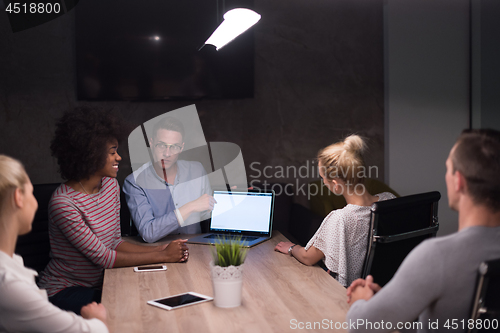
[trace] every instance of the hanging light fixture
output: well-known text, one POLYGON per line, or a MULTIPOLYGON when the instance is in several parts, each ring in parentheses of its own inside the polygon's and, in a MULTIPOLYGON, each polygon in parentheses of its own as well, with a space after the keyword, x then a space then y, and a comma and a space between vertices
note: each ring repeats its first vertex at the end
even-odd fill
POLYGON ((261 15, 249 9, 241 8, 237 8, 229 11, 224 14, 224 20, 207 40, 204 44, 210 44, 215 46, 217 51, 241 34, 257 23, 260 19, 261 15))

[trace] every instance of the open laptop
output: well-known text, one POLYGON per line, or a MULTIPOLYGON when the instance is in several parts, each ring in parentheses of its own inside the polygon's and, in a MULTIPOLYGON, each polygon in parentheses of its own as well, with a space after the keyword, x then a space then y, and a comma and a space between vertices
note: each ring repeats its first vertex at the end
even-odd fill
POLYGON ((216 203, 211 215, 210 228, 210 232, 189 239, 187 243, 210 244, 215 244, 221 238, 236 237, 240 237, 243 244, 247 247, 251 247, 272 237, 272 228, 275 194, 273 190, 248 190, 248 192, 220 190, 215 190, 213 194, 216 203))

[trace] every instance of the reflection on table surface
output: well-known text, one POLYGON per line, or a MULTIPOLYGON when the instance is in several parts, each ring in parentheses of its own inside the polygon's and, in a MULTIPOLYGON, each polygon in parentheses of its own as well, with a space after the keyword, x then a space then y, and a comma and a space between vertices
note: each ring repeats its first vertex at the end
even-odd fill
MULTIPOLYGON (((278 242, 288 240, 280 233, 274 230, 272 239, 251 248, 245 262, 243 282, 242 303, 240 307, 228 309, 216 308, 212 301, 169 311, 146 304, 150 300, 191 291, 214 297, 210 272, 210 263, 212 259, 209 245, 189 244, 190 254, 188 263, 167 263, 168 271, 148 272, 134 272, 133 267, 110 269, 105 271, 102 303, 106 306, 108 315, 108 324, 112 332, 266 332, 307 331, 298 328, 316 324, 317 329, 335 331, 335 322, 344 322, 348 307, 346 301, 345 288, 318 266, 305 266, 292 257, 273 251, 278 242)), ((193 237, 177 235, 163 240, 193 237)))

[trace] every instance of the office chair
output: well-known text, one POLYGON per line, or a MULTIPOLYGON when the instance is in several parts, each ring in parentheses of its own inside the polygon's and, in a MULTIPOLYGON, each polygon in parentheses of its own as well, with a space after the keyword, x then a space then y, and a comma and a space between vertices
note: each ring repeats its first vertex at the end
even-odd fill
POLYGON ((500 328, 500 257, 499 259, 483 262, 480 265, 478 271, 478 276, 475 296, 473 300, 471 318, 474 322, 473 327, 468 329, 468 333, 488 331, 491 332, 500 328))
POLYGON ((38 209, 35 215, 31 232, 18 238, 16 245, 15 253, 20 255, 23 257, 24 265, 39 272, 43 270, 50 260, 49 254, 50 252, 50 243, 48 229, 48 206, 52 194, 61 183, 52 183, 50 184, 39 184, 33 185, 34 189, 33 193, 38 203, 38 209))
POLYGON ((372 275, 375 282, 382 286, 386 284, 393 276, 409 252, 425 239, 435 236, 439 228, 437 213, 438 209, 438 202, 441 196, 438 191, 430 192, 402 197, 375 203, 371 209, 370 231, 366 256, 362 275, 363 279, 368 275, 372 275))

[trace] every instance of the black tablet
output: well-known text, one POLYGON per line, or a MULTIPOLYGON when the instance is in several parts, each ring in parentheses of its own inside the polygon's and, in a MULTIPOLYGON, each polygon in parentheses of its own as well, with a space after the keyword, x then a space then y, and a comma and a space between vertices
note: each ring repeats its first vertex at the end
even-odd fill
POLYGON ((153 300, 147 302, 148 304, 159 307, 163 309, 170 310, 191 305, 209 301, 213 300, 213 298, 205 295, 200 294, 193 292, 189 292, 181 294, 153 300))

